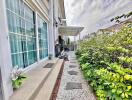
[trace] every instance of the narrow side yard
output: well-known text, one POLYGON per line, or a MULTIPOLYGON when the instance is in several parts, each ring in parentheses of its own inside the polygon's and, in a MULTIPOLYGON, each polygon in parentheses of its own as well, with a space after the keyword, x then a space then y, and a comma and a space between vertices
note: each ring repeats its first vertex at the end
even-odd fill
POLYGON ((76 59, 75 54, 74 52, 69 52, 69 61, 66 61, 65 63, 63 72, 60 85, 58 93, 57 98, 56 100, 96 100, 96 99, 90 88, 87 83, 83 77, 83 76, 80 69, 76 59))

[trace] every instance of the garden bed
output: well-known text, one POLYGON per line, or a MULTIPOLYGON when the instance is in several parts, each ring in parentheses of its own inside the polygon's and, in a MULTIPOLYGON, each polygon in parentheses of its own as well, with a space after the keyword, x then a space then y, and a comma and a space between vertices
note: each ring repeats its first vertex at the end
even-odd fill
POLYGON ((80 65, 86 80, 89 81, 90 85, 93 89, 94 90, 96 95, 99 100, 132 100, 132 26, 131 22, 130 24, 123 27, 120 32, 113 34, 114 35, 102 34, 84 41, 80 42, 80 48, 81 49, 77 50, 76 55, 80 63, 80 65))

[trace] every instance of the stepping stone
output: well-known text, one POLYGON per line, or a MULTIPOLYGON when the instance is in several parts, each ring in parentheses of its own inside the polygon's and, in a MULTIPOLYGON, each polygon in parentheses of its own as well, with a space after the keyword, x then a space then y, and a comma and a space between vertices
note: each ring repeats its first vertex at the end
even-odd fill
POLYGON ((70 63, 77 63, 77 61, 70 61, 70 63))
POLYGON ((68 71, 68 74, 73 75, 77 75, 79 73, 76 71, 68 71))
POLYGON ((76 68, 78 66, 73 65, 69 65, 70 68, 76 68))
POLYGON ((76 57, 68 57, 71 59, 76 59, 76 57))
POLYGON ((82 84, 80 83, 72 82, 68 82, 66 86, 66 90, 81 89, 82 89, 82 84))
POLYGON ((70 60, 76 60, 76 58, 70 58, 70 60))

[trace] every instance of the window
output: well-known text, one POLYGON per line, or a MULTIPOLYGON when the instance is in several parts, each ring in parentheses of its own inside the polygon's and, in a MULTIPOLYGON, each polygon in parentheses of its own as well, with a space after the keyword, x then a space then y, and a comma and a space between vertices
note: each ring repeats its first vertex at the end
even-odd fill
POLYGON ((7 12, 8 27, 9 31, 10 41, 11 50, 12 64, 13 67, 17 65, 18 66, 24 68, 36 62, 37 60, 37 54, 36 43, 35 26, 35 15, 33 11, 25 4, 24 4, 23 0, 6 0, 7 12))
POLYGON ((47 36, 47 23, 44 21, 38 16, 38 32, 39 46, 39 58, 42 59, 48 56, 48 49, 47 36))

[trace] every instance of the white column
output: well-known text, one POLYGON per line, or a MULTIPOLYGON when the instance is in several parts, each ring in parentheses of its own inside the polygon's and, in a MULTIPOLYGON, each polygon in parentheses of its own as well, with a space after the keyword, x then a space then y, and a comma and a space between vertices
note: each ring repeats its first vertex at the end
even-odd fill
POLYGON ((1 0, 0 7, 0 64, 1 72, 2 80, 2 84, 4 100, 9 100, 9 95, 10 97, 13 92, 11 80, 10 76, 12 67, 11 58, 11 54, 9 41, 8 26, 7 21, 6 10, 5 1, 7 0, 1 0))
POLYGON ((49 54, 52 54, 54 58, 55 54, 55 40, 54 35, 55 37, 54 32, 54 28, 53 23, 54 25, 53 13, 54 9, 53 11, 53 0, 50 0, 49 3, 50 8, 49 9, 49 20, 50 18, 49 27, 49 34, 48 32, 49 38, 49 54))
POLYGON ((74 52, 76 49, 76 36, 74 36, 74 52))
MULTIPOLYGON (((58 6, 59 1, 57 0, 53 0, 54 4, 54 5, 53 9, 54 8, 53 12, 54 10, 54 15, 53 16, 56 21, 59 22, 59 20, 58 19, 59 15, 58 17, 58 10, 59 4, 58 6)), ((58 34, 59 36, 58 31, 59 23, 58 24, 57 28, 55 25, 54 28, 54 34, 55 42, 58 38, 58 34)))
POLYGON ((81 34, 79 32, 79 39, 77 45, 78 50, 80 48, 79 43, 81 39, 81 34))
POLYGON ((39 58, 39 44, 38 31, 38 15, 36 10, 35 15, 35 21, 36 25, 35 30, 36 36, 36 40, 37 52, 37 61, 41 60, 39 58))
POLYGON ((81 34, 79 32, 79 42, 81 38, 81 34))

